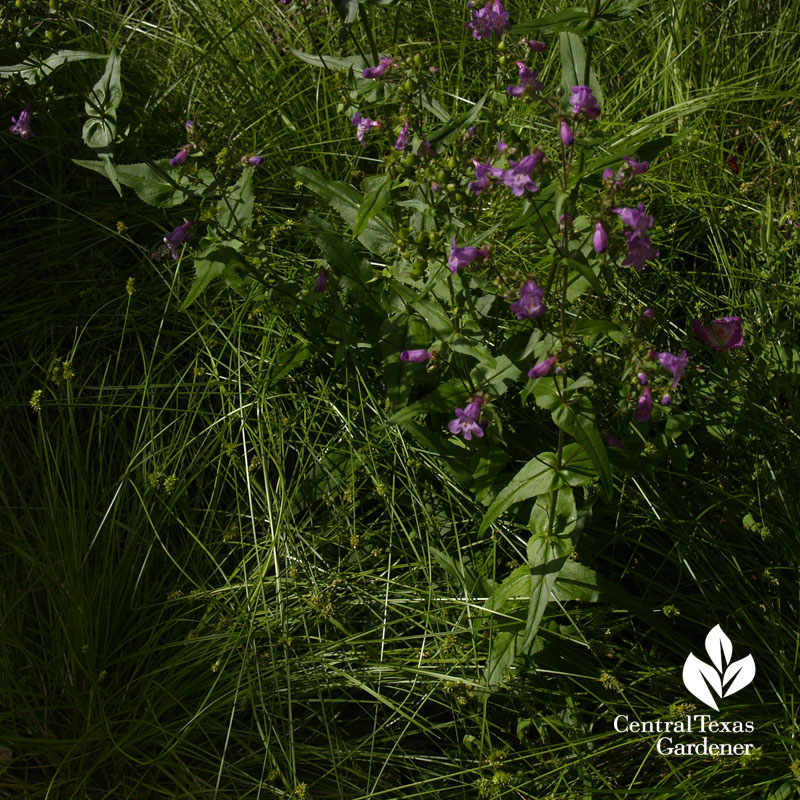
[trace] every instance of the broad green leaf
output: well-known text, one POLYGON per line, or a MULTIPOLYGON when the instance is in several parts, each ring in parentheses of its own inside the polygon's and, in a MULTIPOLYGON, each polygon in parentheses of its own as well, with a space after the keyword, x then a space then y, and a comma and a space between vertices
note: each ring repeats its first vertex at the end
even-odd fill
POLYGON ((573 600, 579 600, 592 603, 597 602, 602 598, 603 594, 598 584, 599 578, 595 571, 571 559, 567 559, 561 569, 552 591, 555 598, 562 602, 573 600))
POLYGON ((423 317, 436 338, 445 340, 453 334, 453 326, 449 317, 442 307, 436 303, 421 296, 412 288, 394 281, 391 285, 393 291, 418 313, 423 317))
POLYGON ((120 195, 122 194, 121 185, 113 159, 113 144, 117 131, 117 109, 121 101, 122 93, 120 78, 120 57, 115 49, 111 49, 103 75, 93 88, 85 104, 85 112, 89 116, 83 127, 83 140, 87 146, 91 148, 103 163, 104 172, 120 195))
MULTIPOLYGON (((586 84, 586 57, 583 45, 579 37, 574 33, 564 31, 559 34, 562 68, 562 78, 561 82, 564 92, 561 102, 567 105, 572 86, 586 84)), ((590 69, 588 79, 588 83, 594 96, 602 108, 603 102, 603 94, 595 75, 594 71, 590 69)))
MULTIPOLYGON (((179 185, 181 177, 179 167, 170 167, 166 159, 158 162, 123 165, 116 165, 116 173, 120 183, 134 190, 141 200, 147 204, 162 208, 169 208, 180 204, 186 200, 188 191, 179 185)), ((73 163, 104 175, 106 175, 105 168, 102 162, 96 161, 73 159, 73 163)))
POLYGON ((770 793, 766 800, 788 800, 799 795, 800 795, 800 781, 796 780, 789 780, 784 782, 770 793))
POLYGON ((532 510, 528 527, 532 534, 546 536, 550 525, 551 504, 554 499, 556 503, 552 534, 562 536, 571 534, 577 525, 578 515, 572 488, 562 487, 557 492, 539 496, 532 510))
POLYGON ((187 296, 180 307, 181 310, 186 310, 200 295, 215 277, 224 277, 227 270, 231 270, 238 266, 243 267, 244 263, 236 250, 230 243, 219 243, 207 248, 196 255, 194 260, 195 276, 193 283, 187 296))
POLYGON ((252 184, 254 169, 246 166, 240 176, 229 192, 221 197, 217 206, 217 222, 224 233, 229 235, 241 232, 252 224, 253 210, 255 198, 252 184))
POLYGON ((357 19, 359 0, 333 0, 333 3, 341 18, 343 24, 350 25, 357 19))
POLYGON ((644 0, 614 0, 603 12, 594 17, 590 17, 585 8, 568 8, 551 15, 515 25, 512 32, 513 35, 528 35, 538 33, 556 33, 564 31, 570 31, 581 36, 589 36, 593 34, 606 24, 623 20, 629 18, 644 0))
POLYGON ((453 333, 445 340, 452 351, 464 354, 474 358, 484 365, 487 370, 493 370, 497 368, 497 361, 491 354, 488 349, 480 340, 475 337, 466 335, 462 333, 453 333))
POLYGON ((353 234, 357 237, 364 231, 370 219, 385 208, 391 200, 391 194, 392 184, 390 176, 386 175, 380 177, 382 178, 378 186, 370 191, 365 195, 358 212, 355 223, 353 227, 353 234))
POLYGON ((589 456, 579 443, 572 443, 563 447, 561 468, 556 470, 557 462, 556 453, 542 453, 542 460, 547 462, 567 486, 576 487, 590 483, 597 478, 598 474, 589 456))
POLYGON ((507 356, 502 355, 494 359, 480 363, 474 367, 470 374, 472 379, 475 384, 488 389, 493 396, 502 396, 517 381, 522 372, 507 356))
POLYGON ((556 388, 556 380, 552 375, 548 375, 541 378, 528 380, 527 388, 533 393, 536 404, 541 408, 548 411, 553 411, 561 405, 561 400, 556 388))
POLYGON ((24 82, 30 85, 34 85, 43 78, 49 77, 55 70, 64 64, 71 62, 93 59, 107 59, 107 55, 88 51, 70 50, 62 50, 52 54, 42 61, 38 61, 34 57, 30 57, 23 62, 15 65, 0 67, 0 78, 10 78, 18 74, 24 82))
POLYGON ((538 496, 554 489, 558 482, 558 475, 553 468, 555 461, 555 454, 549 453, 544 453, 535 457, 525 464, 498 495, 485 514, 478 531, 478 536, 482 535, 485 531, 496 519, 513 505, 538 496), (545 457, 552 456, 552 461, 545 457))
POLYGON ((441 384, 433 391, 419 400, 397 411, 386 420, 386 425, 394 425, 406 423, 423 413, 433 412, 452 411, 458 405, 462 407, 466 404, 467 392, 462 382, 457 379, 452 379, 441 384))
POLYGON ((403 350, 420 349, 427 347, 430 341, 430 334, 425 324, 418 316, 410 314, 405 311, 399 311, 385 318, 381 326, 380 337, 380 345, 383 362, 383 371, 389 400, 392 410, 396 411, 406 406, 415 380, 415 375, 420 368, 424 370, 424 366, 413 365, 401 361, 400 355, 403 350))
POLYGON ((586 280, 595 290, 601 296, 605 294, 605 288, 598 277, 593 270, 591 265, 578 259, 570 259, 564 259, 570 268, 578 272, 580 276, 586 280))
MULTIPOLYGON (((362 195, 354 189, 340 182, 329 180, 317 171, 306 167, 294 167, 290 169, 294 177, 326 201, 344 220, 351 228, 355 225, 359 210, 363 201, 362 195)), ((369 220, 366 228, 358 237, 359 241, 373 253, 383 255, 394 247, 394 237, 386 223, 376 216, 369 220)))
POLYGON ((270 366, 270 370, 268 378, 268 386, 274 385, 296 368, 313 356, 313 353, 305 343, 297 342, 289 348, 278 353, 270 366))
POLYGON ((552 418, 556 425, 576 440, 590 457, 607 491, 611 492, 612 484, 612 473, 605 446, 600 433, 591 401, 587 397, 583 397, 569 405, 559 405, 552 413, 552 418))
POLYGON ((371 301, 373 305, 380 306, 367 284, 373 276, 373 271, 368 261, 356 251, 354 247, 335 232, 328 230, 323 230, 317 234, 316 241, 323 255, 343 283, 345 290, 357 292, 361 297, 371 301))

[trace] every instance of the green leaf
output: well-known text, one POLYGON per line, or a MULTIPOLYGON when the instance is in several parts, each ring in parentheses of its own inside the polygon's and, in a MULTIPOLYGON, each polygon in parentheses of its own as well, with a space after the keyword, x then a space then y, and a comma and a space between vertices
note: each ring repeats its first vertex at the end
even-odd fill
POLYGON ((389 175, 382 176, 378 186, 370 191, 365 195, 358 212, 355 223, 353 227, 353 234, 357 237, 364 231, 369 221, 378 213, 384 209, 391 199, 391 195, 392 183, 389 175))
POLYGON ((0 78, 10 78, 18 74, 24 82, 30 85, 34 85, 43 78, 49 77, 56 69, 66 63, 77 61, 93 59, 107 59, 107 55, 88 51, 70 50, 62 50, 48 56, 44 61, 38 61, 35 57, 31 57, 16 65, 0 67, 0 78))
MULTIPOLYGON (((121 184, 133 189, 144 203, 161 208, 169 208, 180 204, 186 200, 188 191, 179 185, 180 176, 180 167, 170 167, 166 159, 159 162, 124 165, 116 165, 116 174, 121 184)), ((105 168, 102 162, 96 161, 73 159, 73 163, 104 175, 106 175, 105 168)))
MULTIPOLYGON (((363 201, 362 195, 354 189, 340 182, 330 180, 317 171, 306 167, 293 167, 290 171, 294 177, 326 201, 344 220, 351 228, 355 225, 359 210, 363 201)), ((365 230, 356 238, 374 254, 383 255, 394 247, 394 236, 386 223, 376 216, 370 219, 365 230)))
POLYGON ((180 310, 186 310, 200 295, 214 278, 225 276, 226 271, 234 269, 237 265, 241 267, 245 266, 239 254, 230 243, 215 244, 196 255, 194 260, 195 276, 193 283, 187 296, 181 305, 180 310))
POLYGON ((459 130, 465 127, 469 127, 478 117, 487 97, 486 92, 481 98, 468 112, 453 118, 446 124, 429 135, 427 139, 428 143, 432 146, 438 145, 447 145, 454 137, 459 130))
MULTIPOLYGON (((562 482, 568 486, 575 487, 590 483, 598 477, 598 473, 594 467, 591 459, 579 443, 571 443, 563 448, 561 469, 556 471, 562 482)), ((555 472, 557 461, 555 453, 546 453, 541 456, 551 467, 555 472)))
POLYGON ((489 526, 502 514, 513 505, 538 496, 555 488, 558 481, 558 475, 553 468, 555 461, 555 454, 549 453, 543 453, 527 462, 513 477, 506 487, 499 493, 485 514, 478 531, 478 536, 482 535, 489 526), (552 461, 546 457, 552 455, 552 461))
POLYGON ((299 342, 276 355, 271 365, 267 385, 271 386, 275 384, 307 360, 312 357, 313 353, 306 344, 299 342))
POLYGON ((108 57, 103 75, 93 88, 85 104, 85 112, 89 116, 83 127, 83 140, 87 146, 91 148, 103 163, 104 174, 109 178, 120 196, 122 195, 121 184, 113 160, 113 144, 117 131, 117 109, 122 99, 122 90, 120 80, 120 68, 121 58, 113 48, 108 57))
POLYGON ((363 69, 367 66, 364 60, 361 56, 338 57, 328 56, 319 56, 292 49, 291 52, 301 60, 311 65, 322 68, 341 70, 348 70, 352 68, 356 74, 360 77, 363 69))
MULTIPOLYGON (((561 84, 563 88, 562 103, 567 104, 571 91, 571 87, 577 85, 586 85, 585 77, 586 57, 583 45, 579 37, 575 33, 563 31, 559 35, 562 66, 562 77, 561 84)), ((588 84, 599 104, 603 105, 603 94, 597 81, 594 71, 590 69, 588 79, 588 84)))
POLYGON ((455 403, 464 403, 466 391, 462 382, 457 379, 452 379, 442 384, 424 397, 397 411, 386 420, 386 425, 396 425, 406 423, 423 413, 434 412, 439 412, 455 406, 455 403))
POLYGON ((585 8, 568 8, 554 14, 539 18, 529 22, 519 23, 513 27, 513 35, 527 35, 537 33, 559 33, 563 31, 570 31, 584 37, 592 35, 605 25, 630 18, 644 0, 614 0, 605 11, 594 17, 589 16, 585 8))
POLYGON ((254 169, 250 167, 245 167, 237 181, 226 195, 219 200, 217 207, 217 223, 225 234, 229 235, 241 232, 252 224, 253 210, 255 197, 252 185, 254 169))
POLYGON ((578 514, 572 489, 568 487, 563 487, 553 494, 547 494, 539 496, 532 510, 528 526, 532 534, 546 536, 550 525, 551 502, 555 499, 556 504, 553 525, 553 532, 559 535, 569 535, 576 527, 578 520, 578 514))
POLYGON ((789 800, 789 798, 800 796, 800 781, 794 780, 787 780, 769 794, 766 800, 789 800))
POLYGON ((605 290, 599 278, 595 273, 590 264, 577 259, 564 258, 569 267, 577 271, 595 290, 601 296, 605 294, 605 290))
POLYGON ((339 14, 343 24, 350 25, 357 19, 358 13, 358 0, 333 0, 334 7, 335 7, 339 14))
POLYGON ((450 556, 431 546, 428 550, 434 559, 445 571, 452 585, 462 590, 470 597, 489 593, 489 581, 461 558, 457 562, 450 556))
POLYGON ((608 492, 612 490, 612 473, 604 443, 597 425, 594 410, 591 402, 587 397, 583 397, 569 405, 561 405, 552 411, 551 416, 555 424, 575 439, 589 456, 608 492))
POLYGON ((517 380, 522 373, 521 369, 514 364, 507 356, 501 355, 495 359, 491 359, 480 363, 474 367, 470 374, 474 383, 488 389, 494 397, 503 395, 517 380))
POLYGON ((352 244, 343 239, 340 235, 330 230, 321 230, 316 237, 316 241, 323 255, 340 279, 342 287, 347 291, 356 293, 362 299, 366 300, 379 309, 380 304, 368 285, 369 280, 373 277, 373 271, 368 261, 356 251, 352 244))

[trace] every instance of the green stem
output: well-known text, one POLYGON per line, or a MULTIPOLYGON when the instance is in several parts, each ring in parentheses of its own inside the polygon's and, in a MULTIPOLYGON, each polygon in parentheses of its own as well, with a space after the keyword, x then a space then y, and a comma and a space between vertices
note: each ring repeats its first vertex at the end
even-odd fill
POLYGON ((373 66, 377 66, 380 60, 369 17, 365 6, 360 4, 359 7, 359 13, 367 38, 373 60, 373 66))

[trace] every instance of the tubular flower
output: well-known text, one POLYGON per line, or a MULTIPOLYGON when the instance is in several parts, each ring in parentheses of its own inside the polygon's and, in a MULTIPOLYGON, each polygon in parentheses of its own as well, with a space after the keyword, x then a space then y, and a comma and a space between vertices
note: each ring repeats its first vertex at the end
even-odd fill
POLYGON ((608 249, 608 238, 601 222, 597 222, 595 225, 595 230, 593 236, 593 248, 596 253, 600 254, 604 252, 608 249))
POLYGON ((528 40, 527 43, 528 47, 534 52, 544 52, 547 48, 547 43, 541 42, 534 40, 528 40))
POLYGON ((179 256, 178 249, 179 246, 190 239, 192 235, 191 228, 194 223, 188 220, 184 220, 184 223, 178 226, 169 234, 164 236, 163 240, 171 251, 172 258, 176 260, 179 256))
POLYGON ((539 362, 532 367, 528 373, 530 379, 537 379, 546 376, 550 371, 557 359, 556 355, 539 362))
POLYGON ((659 257, 660 252, 652 247, 648 237, 644 236, 637 236, 630 232, 626 232, 626 239, 629 251, 629 255, 622 261, 622 266, 634 266, 637 272, 641 272, 646 261, 659 257))
POLYGON ((647 385, 643 390, 637 402, 637 406, 634 412, 634 419, 639 422, 645 422, 649 421, 652 413, 653 400, 650 388, 647 385))
POLYGON ((525 191, 534 192, 538 191, 538 185, 533 181, 531 176, 544 156, 544 154, 540 149, 534 153, 524 157, 520 162, 509 161, 510 168, 502 172, 502 179, 506 186, 511 190, 514 195, 518 197, 523 195, 525 191))
POLYGON ((698 319, 692 320, 692 330, 695 335, 715 350, 729 350, 743 346, 743 335, 741 318, 733 316, 727 316, 722 318, 713 320, 709 323, 704 323, 698 319))
POLYGON ((356 126, 356 132, 358 141, 361 143, 362 147, 366 147, 365 134, 370 130, 380 126, 380 122, 361 116, 360 112, 356 111, 351 121, 351 125, 356 126))
POLYGON ((533 71, 522 61, 517 61, 517 66, 519 70, 520 85, 516 86, 508 86, 507 90, 509 94, 515 97, 525 96, 544 89, 544 84, 538 80, 538 70, 534 69, 533 71))
POLYGON ((245 160, 248 165, 254 167, 259 166, 264 162, 264 157, 260 156, 248 156, 245 160))
POLYGON ((180 166, 184 164, 187 160, 188 154, 191 148, 191 144, 187 144, 172 158, 170 159, 169 164, 172 166, 180 166))
POLYGON ((409 124, 406 120, 394 145, 394 149, 401 152, 405 150, 409 143, 409 124))
POLYGON ((611 210, 618 215, 624 224, 632 228, 634 233, 639 236, 646 236, 646 231, 653 226, 653 216, 646 214, 645 204, 639 203, 637 209, 629 208, 615 208, 611 210))
POLYGON ((387 57, 382 57, 378 65, 374 67, 362 69, 362 75, 364 79, 372 79, 382 77, 387 70, 395 65, 394 59, 387 57))
POLYGON ((645 173, 649 168, 649 162, 643 161, 644 162, 639 162, 630 157, 624 157, 623 159, 627 164, 631 171, 632 175, 637 175, 645 173))
POLYGON ((13 125, 9 127, 10 134, 19 135, 22 140, 27 140, 36 136, 30 127, 32 111, 32 104, 28 103, 25 107, 19 114, 19 118, 11 117, 13 125))
POLYGON ((402 351, 400 357, 402 361, 410 363, 422 363, 434 357, 434 354, 424 349, 417 349, 413 350, 406 350, 402 351))
POLYGON ((476 159, 473 159, 473 164, 475 168, 475 174, 476 180, 472 182, 468 185, 468 190, 475 194, 476 196, 480 194, 491 187, 491 177, 500 177, 504 174, 505 170, 498 168, 492 168, 489 158, 483 164, 476 159))
POLYGON ((546 312, 547 308, 543 301, 544 291, 537 283, 534 279, 529 279, 522 284, 520 288, 520 298, 509 306, 511 312, 516 313, 518 320, 537 318, 543 316, 546 312))
POLYGON ((673 389, 677 388, 679 382, 683 376, 688 362, 688 356, 687 352, 684 348, 678 357, 668 352, 660 352, 651 351, 648 357, 657 359, 663 368, 674 375, 672 386, 673 389))
POLYGON ((322 293, 326 288, 328 279, 326 270, 322 269, 319 274, 317 278, 314 291, 318 293, 322 293))
POLYGON ((465 409, 457 408, 455 410, 456 418, 449 422, 448 428, 451 433, 456 435, 461 434, 466 441, 470 441, 473 435, 479 438, 484 436, 484 427, 478 422, 481 412, 482 400, 472 398, 465 409))
POLYGON ((460 248, 456 246, 456 238, 452 236, 451 243, 451 252, 448 261, 448 265, 452 274, 456 274, 459 269, 470 264, 474 261, 478 259, 485 261, 489 259, 489 247, 477 248, 470 246, 460 248))
POLYGON ((567 147, 571 146, 574 142, 574 135, 568 123, 565 119, 562 119, 560 123, 560 137, 563 145, 567 147))
MULTIPOLYGON (((464 25, 470 31, 474 39, 479 40, 493 36, 501 36, 505 31, 510 29, 509 14, 504 8, 501 0, 491 0, 482 9, 472 11, 472 19, 464 25)), ((472 8, 473 4, 468 2, 467 8, 472 8)))
POLYGON ((649 380, 647 374, 644 372, 637 373, 637 378, 640 385, 644 386, 648 385, 649 380))
POLYGON ((593 95, 589 86, 582 85, 570 87, 572 93, 569 102, 572 104, 573 112, 577 117, 582 114, 591 119, 595 119, 600 115, 601 111, 596 99, 593 95))

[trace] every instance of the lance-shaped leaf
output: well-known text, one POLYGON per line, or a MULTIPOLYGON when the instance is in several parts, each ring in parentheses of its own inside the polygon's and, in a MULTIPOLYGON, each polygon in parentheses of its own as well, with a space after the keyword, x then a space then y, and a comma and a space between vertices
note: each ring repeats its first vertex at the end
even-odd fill
POLYGON ((715 666, 721 675, 725 669, 725 665, 729 663, 733 650, 731 641, 722 630, 718 623, 707 635, 705 641, 706 650, 712 662, 715 666))
POLYGON ((730 664, 725 671, 722 682, 723 686, 731 682, 725 691, 723 696, 727 697, 745 687, 752 681, 755 675, 755 663, 751 654, 744 658, 730 664))
POLYGON ((715 710, 719 710, 716 701, 709 688, 710 685, 718 695, 722 697, 722 689, 720 675, 712 666, 700 660, 691 652, 683 666, 683 681, 690 693, 702 702, 715 710))

